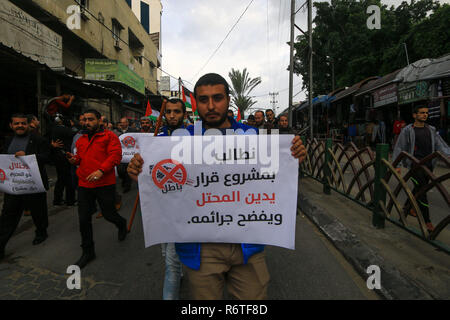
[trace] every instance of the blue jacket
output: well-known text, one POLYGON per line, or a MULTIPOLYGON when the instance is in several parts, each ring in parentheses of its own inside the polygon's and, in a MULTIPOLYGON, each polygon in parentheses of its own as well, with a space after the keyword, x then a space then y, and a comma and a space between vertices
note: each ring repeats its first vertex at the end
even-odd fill
MULTIPOLYGON (((197 271, 200 267, 201 261, 201 243, 175 243, 176 251, 179 256, 181 262, 188 267, 197 271)), ((244 264, 246 264, 251 256, 264 250, 264 245, 252 244, 241 244, 244 260, 244 264)), ((235 130, 241 129, 244 134, 247 130, 251 129, 255 130, 258 134, 258 129, 236 122, 232 117, 228 117, 231 124, 231 128, 227 128, 235 130)), ((195 126, 191 125, 186 128, 192 136, 194 134, 194 127, 195 126)), ((202 135, 207 130, 202 127, 202 135)), ((165 132, 163 128, 164 135, 168 135, 166 131, 165 132)), ((226 130, 221 130, 224 135, 226 130)))

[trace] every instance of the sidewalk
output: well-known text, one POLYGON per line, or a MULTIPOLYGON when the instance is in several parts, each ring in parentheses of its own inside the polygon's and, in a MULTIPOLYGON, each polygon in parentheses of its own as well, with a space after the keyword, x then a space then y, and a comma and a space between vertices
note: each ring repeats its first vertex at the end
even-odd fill
POLYGON ((298 207, 307 217, 315 223, 318 227, 353 266, 362 277, 366 279, 370 275, 365 272, 370 265, 378 265, 381 270, 381 289, 377 292, 386 299, 450 299, 450 262, 449 255, 439 250, 415 236, 387 221, 384 229, 377 229, 371 225, 372 215, 370 211, 339 194, 333 191, 330 196, 323 194, 321 184, 310 178, 304 178, 299 181, 299 190, 298 207))

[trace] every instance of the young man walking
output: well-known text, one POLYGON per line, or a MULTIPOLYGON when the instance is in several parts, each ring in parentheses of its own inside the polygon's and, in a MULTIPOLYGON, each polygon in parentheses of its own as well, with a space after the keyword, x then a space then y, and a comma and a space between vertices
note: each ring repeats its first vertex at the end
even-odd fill
MULTIPOLYGON (((425 106, 419 106, 414 108, 413 113, 414 123, 404 127, 401 131, 394 149, 392 159, 395 160, 403 150, 419 160, 423 159, 436 151, 442 151, 445 155, 450 156, 450 148, 438 134, 435 128, 427 124, 428 114, 429 109, 425 106)), ((430 218, 429 209, 429 205, 426 193, 423 193, 417 200, 421 212, 425 221, 428 231, 432 232, 434 228, 430 218)), ((421 168, 413 172, 412 179, 414 184, 413 195, 419 192, 422 187, 428 184, 429 180, 429 176, 421 168)), ((429 161, 425 165, 432 172, 435 166, 435 161, 429 161)), ((410 169, 412 164, 409 159, 404 159, 403 166, 410 169)), ((416 213, 411 208, 409 214, 416 216, 416 213)), ((401 169, 397 167, 397 171, 400 173, 401 169)))

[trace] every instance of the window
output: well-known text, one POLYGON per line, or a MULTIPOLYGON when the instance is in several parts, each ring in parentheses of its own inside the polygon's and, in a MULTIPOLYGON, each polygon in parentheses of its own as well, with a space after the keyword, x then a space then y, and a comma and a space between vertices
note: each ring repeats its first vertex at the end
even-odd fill
POLYGON ((132 8, 132 5, 131 0, 126 0, 127 3, 130 8, 132 8))
POLYGON ((142 1, 141 2, 141 23, 146 31, 148 32, 146 33, 150 33, 150 9, 148 4, 142 1))
POLYGON ((76 0, 80 7, 80 11, 82 19, 87 20, 89 20, 89 18, 86 12, 89 8, 89 0, 76 0))
POLYGON ((112 21, 112 36, 114 40, 114 46, 116 49, 120 49, 120 33, 122 29, 124 29, 117 19, 113 18, 112 21))
POLYGON ((89 7, 89 0, 76 0, 76 1, 80 6, 83 9, 88 9, 89 7))

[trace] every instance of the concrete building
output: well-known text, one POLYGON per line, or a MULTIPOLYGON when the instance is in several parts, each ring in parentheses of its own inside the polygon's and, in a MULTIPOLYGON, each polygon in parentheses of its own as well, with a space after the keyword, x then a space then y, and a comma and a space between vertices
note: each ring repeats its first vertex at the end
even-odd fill
MULTIPOLYGON (((144 113, 148 97, 158 93, 157 68, 160 64, 159 49, 150 36, 148 31, 137 18, 125 0, 0 0, 0 13, 3 23, 0 29, 0 66, 2 73, 0 84, 7 94, 0 98, 0 107, 7 115, 13 112, 33 113, 42 117, 47 101, 53 97, 66 93, 74 94, 76 98, 72 110, 74 115, 89 107, 94 107, 115 122, 123 115, 136 120, 144 113)), ((8 115, 5 123, 0 123, 2 133, 7 127, 8 115)))
MULTIPOLYGON (((157 54, 158 64, 157 66, 160 67, 162 63, 162 56, 161 25, 162 11, 163 7, 161 1, 162 0, 125 0, 145 29, 150 36, 152 40, 155 44, 158 50, 157 54)), ((158 84, 161 79, 161 70, 157 69, 157 74, 158 84)))

